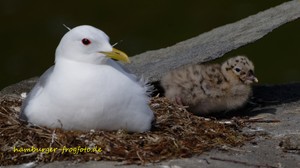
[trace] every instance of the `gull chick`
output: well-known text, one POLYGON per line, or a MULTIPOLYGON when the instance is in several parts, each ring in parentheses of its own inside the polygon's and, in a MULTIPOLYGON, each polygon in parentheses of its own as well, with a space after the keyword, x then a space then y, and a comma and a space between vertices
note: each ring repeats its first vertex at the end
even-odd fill
POLYGON ((73 28, 63 36, 56 50, 55 65, 48 69, 40 78, 38 82, 28 95, 22 105, 20 118, 34 124, 56 128, 58 127, 69 130, 86 130, 95 129, 112 130, 123 129, 132 132, 142 132, 150 130, 151 124, 154 118, 153 112, 148 105, 149 98, 147 94, 147 85, 139 80, 111 58, 125 62, 129 62, 128 56, 123 52, 113 48, 109 42, 109 37, 102 31, 92 26, 84 25, 73 28))
POLYGON ((214 113, 236 109, 244 105, 252 93, 251 84, 258 81, 254 74, 254 67, 252 62, 245 56, 236 56, 225 61, 222 65, 218 64, 198 64, 186 66, 180 69, 174 70, 167 74, 162 78, 161 83, 165 91, 166 97, 180 105, 188 106, 188 110, 198 115, 208 115, 214 113))

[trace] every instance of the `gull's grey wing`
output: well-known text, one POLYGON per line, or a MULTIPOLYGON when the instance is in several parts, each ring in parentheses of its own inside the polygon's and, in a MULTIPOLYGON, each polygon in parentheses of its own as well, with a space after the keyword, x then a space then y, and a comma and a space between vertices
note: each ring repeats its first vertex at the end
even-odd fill
POLYGON ((108 64, 116 69, 122 73, 127 76, 134 81, 138 82, 139 81, 136 75, 133 74, 126 68, 121 64, 111 59, 109 59, 107 60, 107 64, 108 64))
POLYGON ((148 80, 143 77, 139 78, 135 75, 131 73, 128 69, 121 64, 117 62, 112 60, 113 59, 109 59, 106 63, 110 65, 122 73, 127 76, 132 80, 138 83, 144 88, 146 95, 150 96, 155 89, 154 86, 149 83, 148 80))
POLYGON ((28 104, 31 99, 39 94, 43 89, 52 73, 54 68, 54 66, 52 66, 41 76, 36 84, 33 88, 27 95, 27 96, 23 102, 21 108, 20 119, 27 121, 28 119, 24 111, 28 104))

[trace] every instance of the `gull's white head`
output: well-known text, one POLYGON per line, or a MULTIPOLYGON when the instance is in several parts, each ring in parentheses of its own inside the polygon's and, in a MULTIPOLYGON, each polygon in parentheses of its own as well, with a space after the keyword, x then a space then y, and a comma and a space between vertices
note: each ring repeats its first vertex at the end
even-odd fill
POLYGON ((104 62, 109 58, 120 60, 125 62, 129 62, 128 56, 123 52, 113 48, 109 42, 109 37, 102 31, 94 27, 86 25, 82 25, 72 29, 64 35, 59 44, 56 50, 56 62, 60 58, 64 58, 72 60, 77 61, 95 64, 100 64, 104 62))

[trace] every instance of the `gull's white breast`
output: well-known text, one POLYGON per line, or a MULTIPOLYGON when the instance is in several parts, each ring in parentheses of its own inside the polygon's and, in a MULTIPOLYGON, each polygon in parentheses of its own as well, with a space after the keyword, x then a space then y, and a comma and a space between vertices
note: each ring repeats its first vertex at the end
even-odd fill
POLYGON ((123 73, 111 66, 107 65, 88 64, 62 58, 57 61, 52 73, 48 77, 47 82, 28 103, 25 112, 30 122, 41 125, 46 125, 52 127, 62 127, 65 129, 77 129, 81 130, 96 129, 114 130, 120 128, 130 131, 141 132, 150 129, 151 123, 153 119, 153 113, 147 104, 149 98, 145 95, 145 89, 138 82, 133 80, 127 75, 123 73))

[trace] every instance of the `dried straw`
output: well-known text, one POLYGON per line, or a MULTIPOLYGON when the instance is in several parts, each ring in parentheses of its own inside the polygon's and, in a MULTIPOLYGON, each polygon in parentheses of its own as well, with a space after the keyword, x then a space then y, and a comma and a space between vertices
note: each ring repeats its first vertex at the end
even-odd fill
POLYGON ((92 130, 88 132, 76 131, 65 131, 61 129, 50 129, 45 127, 33 126, 18 119, 21 100, 1 100, 0 105, 0 165, 7 165, 27 163, 32 161, 41 162, 48 162, 68 160, 76 162, 80 162, 94 160, 100 160, 121 161, 125 164, 142 164, 159 162, 166 159, 190 157, 220 146, 237 146, 242 145, 247 138, 239 131, 240 124, 233 125, 222 123, 212 119, 207 119, 193 115, 183 108, 168 102, 167 98, 153 97, 150 104, 155 113, 156 122, 151 131, 144 133, 129 133, 123 130, 115 131, 110 131, 92 130), (17 152, 13 150, 22 148, 41 148, 38 152, 17 152), (82 152, 67 152, 62 149, 82 149, 82 152), (101 148, 101 150, 91 152, 83 151, 84 148, 97 149, 101 148), (54 149, 47 152, 46 150, 54 149))

